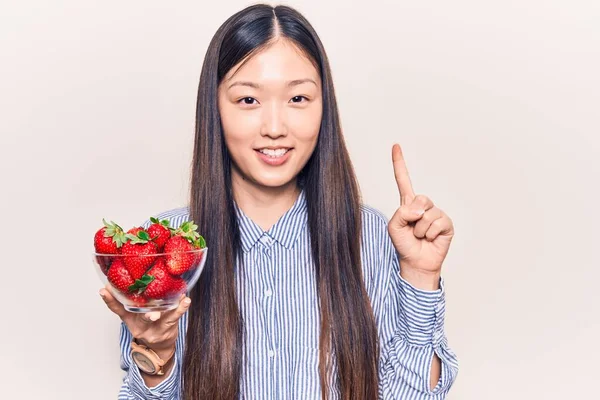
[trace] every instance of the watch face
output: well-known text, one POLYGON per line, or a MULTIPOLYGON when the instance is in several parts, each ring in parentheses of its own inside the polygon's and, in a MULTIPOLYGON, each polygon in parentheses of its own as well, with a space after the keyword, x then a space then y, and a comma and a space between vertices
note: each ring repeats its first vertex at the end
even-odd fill
POLYGON ((156 371, 154 364, 152 363, 148 357, 146 357, 143 353, 135 352, 135 350, 132 354, 133 359, 141 370, 149 374, 154 374, 156 371))

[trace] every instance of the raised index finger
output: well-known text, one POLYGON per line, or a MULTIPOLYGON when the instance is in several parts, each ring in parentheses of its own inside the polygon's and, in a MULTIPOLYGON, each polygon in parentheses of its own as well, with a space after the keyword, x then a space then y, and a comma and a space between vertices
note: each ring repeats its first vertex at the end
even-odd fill
POLYGON ((415 196, 401 148, 399 144, 394 144, 392 151, 392 157, 394 169, 394 173, 401 199, 401 205, 411 203, 415 196))

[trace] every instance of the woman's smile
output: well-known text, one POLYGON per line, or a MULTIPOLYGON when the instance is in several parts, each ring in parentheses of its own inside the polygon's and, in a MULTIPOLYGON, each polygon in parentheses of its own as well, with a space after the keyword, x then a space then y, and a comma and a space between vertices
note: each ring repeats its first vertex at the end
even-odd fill
POLYGON ((279 166, 285 163, 289 158, 293 148, 281 147, 265 147, 267 148, 256 149, 255 151, 260 159, 266 164, 270 166, 279 166))

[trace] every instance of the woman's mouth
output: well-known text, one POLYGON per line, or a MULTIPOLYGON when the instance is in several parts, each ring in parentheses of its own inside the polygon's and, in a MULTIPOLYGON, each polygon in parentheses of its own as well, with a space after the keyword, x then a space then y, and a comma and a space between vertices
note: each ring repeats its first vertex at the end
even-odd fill
POLYGON ((292 148, 286 148, 282 147, 280 148, 263 148, 255 150, 262 161, 269 165, 274 166, 278 166, 283 164, 289 157, 292 148))

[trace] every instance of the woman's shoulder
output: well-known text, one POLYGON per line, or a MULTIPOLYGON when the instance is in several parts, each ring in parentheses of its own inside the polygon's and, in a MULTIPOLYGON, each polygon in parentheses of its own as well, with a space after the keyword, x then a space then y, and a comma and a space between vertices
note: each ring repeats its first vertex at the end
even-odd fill
POLYGON ((371 230, 375 230, 379 231, 383 229, 383 230, 387 230, 388 218, 379 210, 369 205, 365 204, 361 204, 361 215, 363 227, 363 230, 367 229, 367 232, 371 230))
POLYGON ((388 225, 389 219, 379 210, 369 205, 361 204, 362 233, 362 246, 369 252, 381 253, 384 249, 390 245, 390 238, 388 232, 388 225))
POLYGON ((388 231, 388 218, 379 210, 371 206, 362 204, 361 206, 362 226, 361 249, 361 258, 363 271, 363 275, 367 292, 373 301, 378 304, 386 290, 380 291, 377 289, 387 288, 393 269, 393 258, 395 254, 388 231))
MULTIPOLYGON (((153 217, 160 220, 168 219, 172 228, 178 228, 183 222, 188 221, 190 217, 189 206, 185 206, 166 210, 153 215, 153 217)), ((150 219, 148 219, 141 225, 145 228, 148 228, 152 223, 150 219)))

